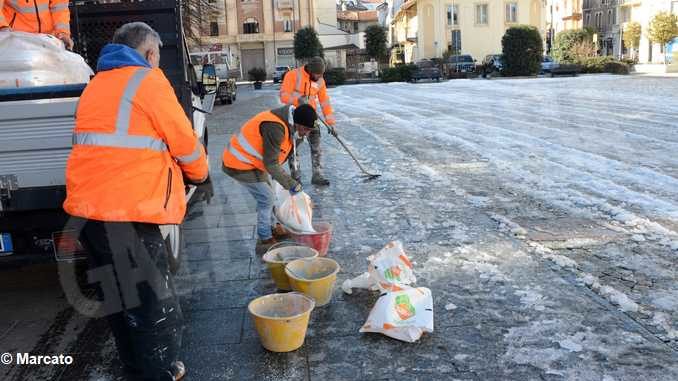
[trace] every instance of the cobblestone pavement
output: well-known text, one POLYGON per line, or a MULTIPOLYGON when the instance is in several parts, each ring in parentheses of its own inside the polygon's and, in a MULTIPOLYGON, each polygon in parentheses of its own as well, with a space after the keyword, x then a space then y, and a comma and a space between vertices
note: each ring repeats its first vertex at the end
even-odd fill
MULTIPOLYGON (((432 95, 414 108, 406 99, 409 85, 346 86, 332 90, 339 118, 338 130, 370 168, 385 173, 379 180, 365 181, 335 141, 323 134, 327 176, 333 184, 325 189, 312 186, 308 146, 302 147, 302 181, 315 204, 314 217, 332 222, 335 234, 328 254, 342 265, 338 284, 367 270, 365 258, 395 238, 402 241, 414 264, 418 284, 433 290, 435 332, 410 345, 381 335, 358 333, 378 295, 363 289, 346 296, 337 286, 332 303, 313 312, 305 345, 294 353, 274 354, 262 349, 245 307, 254 297, 275 292, 272 280, 254 251, 255 201, 220 169, 221 152, 230 134, 256 112, 276 106, 276 87, 255 91, 241 87, 236 104, 218 107, 210 118, 210 163, 216 194, 211 204, 193 207, 184 224, 185 253, 183 266, 176 279, 186 319, 183 353, 191 381, 232 380, 617 380, 678 380, 678 344, 670 331, 678 326, 675 302, 677 272, 675 251, 658 240, 641 240, 635 232, 609 218, 591 216, 535 196, 490 156, 460 144, 395 127, 384 109, 369 110, 368 98, 390 100, 393 115, 413 114, 422 122, 458 109, 460 119, 480 110, 481 106, 468 104, 466 109, 433 100, 437 91, 450 91, 448 83, 415 85, 432 95)), ((111 337, 102 321, 85 319, 64 306, 36 346, 45 350, 59 348, 79 355, 80 367, 14 372, 9 379, 122 380, 111 337)), ((508 102, 501 98, 502 81, 463 81, 456 90, 460 103, 472 101, 481 83, 485 110, 508 102)), ((532 116, 522 106, 501 108, 501 115, 533 124, 532 116)), ((552 98, 544 105, 547 113, 575 107, 586 99, 573 97, 562 104, 552 98)), ((9 336, 14 349, 21 346, 14 334, 9 336)), ((597 99, 603 111, 612 106, 597 99)), ((559 82, 543 82, 543 86, 557 87, 559 82)), ((538 133, 533 125, 524 132, 538 133)), ((656 81, 650 78, 625 80, 656 81)), ((573 112, 571 118, 584 118, 573 112)))

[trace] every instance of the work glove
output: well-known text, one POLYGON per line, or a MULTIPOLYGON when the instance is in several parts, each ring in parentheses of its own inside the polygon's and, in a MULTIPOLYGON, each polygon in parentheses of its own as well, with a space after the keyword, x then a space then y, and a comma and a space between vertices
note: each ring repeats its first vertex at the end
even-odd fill
POLYGON ((303 191, 303 189, 301 183, 297 182, 293 187, 289 189, 290 194, 293 196, 294 196, 303 191))
POLYGON ((210 204, 211 200, 214 195, 214 188, 211 179, 208 174, 207 178, 204 182, 197 184, 193 184, 197 187, 194 196, 196 201, 206 201, 207 204, 210 204))
POLYGON ((65 48, 70 51, 74 50, 73 49, 74 43, 70 36, 64 33, 58 33, 56 37, 61 40, 64 44, 65 48))
POLYGON ((328 133, 334 136, 337 136, 337 133, 335 128, 334 125, 327 123, 326 124, 328 133))

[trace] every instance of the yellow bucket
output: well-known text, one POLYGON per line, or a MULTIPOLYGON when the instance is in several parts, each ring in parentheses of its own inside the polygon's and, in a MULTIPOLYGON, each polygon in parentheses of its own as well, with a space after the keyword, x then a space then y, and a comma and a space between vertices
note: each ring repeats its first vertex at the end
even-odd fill
POLYGON ((316 258, 299 259, 292 261, 286 265, 285 271, 289 279, 290 284, 293 290, 301 292, 306 295, 312 297, 318 307, 326 305, 330 302, 336 280, 340 267, 338 263, 332 259, 324 257, 314 257, 316 258))
POLYGON ((298 293, 285 293, 283 294, 273 294, 260 297, 250 302, 248 308, 263 346, 268 350, 274 352, 287 352, 295 350, 303 345, 311 312, 315 305, 313 299, 298 293))
POLYGON ((319 254, 317 250, 304 246, 292 245, 290 246, 280 247, 269 250, 263 257, 263 260, 266 264, 276 285, 279 290, 291 290, 288 277, 285 272, 285 265, 294 259, 317 257, 319 254))

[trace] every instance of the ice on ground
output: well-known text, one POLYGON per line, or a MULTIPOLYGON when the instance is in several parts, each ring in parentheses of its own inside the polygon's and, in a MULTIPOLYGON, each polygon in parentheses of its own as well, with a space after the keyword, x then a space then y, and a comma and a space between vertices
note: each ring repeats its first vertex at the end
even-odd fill
POLYGON ((527 231, 522 227, 507 217, 495 213, 491 213, 489 217, 496 221, 500 224, 500 229, 508 231, 514 235, 520 237, 527 235, 527 231))
POLYGON ((558 342, 561 348, 567 349, 568 350, 572 352, 578 352, 582 351, 583 347, 580 343, 575 342, 572 338, 568 338, 558 342))
POLYGON ((609 286, 601 286, 599 292, 600 294, 608 299, 612 303, 618 306, 622 311, 629 312, 638 312, 639 308, 639 305, 628 297, 627 295, 609 286))
POLYGON ((660 312, 655 312, 652 320, 653 324, 665 330, 669 339, 678 339, 678 328, 674 328, 671 326, 670 319, 666 313, 660 312))
POLYGON ((532 308, 538 311, 544 311, 545 309, 546 300, 544 296, 536 291, 531 289, 516 290, 515 292, 520 298, 521 304, 528 308, 532 308))

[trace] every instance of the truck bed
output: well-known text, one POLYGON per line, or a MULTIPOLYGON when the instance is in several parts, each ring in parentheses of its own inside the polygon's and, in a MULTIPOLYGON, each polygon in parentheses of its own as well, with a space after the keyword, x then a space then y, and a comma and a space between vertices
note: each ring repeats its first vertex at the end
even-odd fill
POLYGON ((74 116, 78 98, 70 97, 51 99, 8 101, 0 103, 3 111, 0 115, 0 172, 0 185, 5 193, 9 190, 9 197, 6 197, 0 209, 6 211, 23 209, 20 201, 24 192, 33 193, 30 188, 47 187, 63 187, 65 183, 65 166, 71 147, 74 116))

